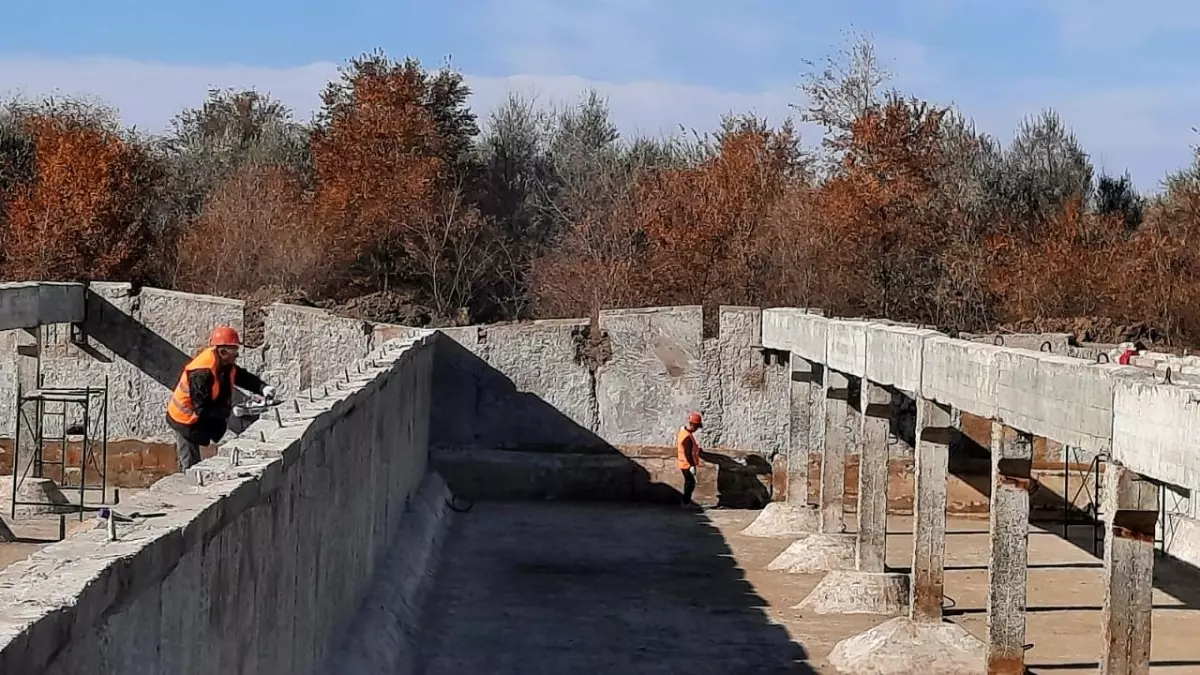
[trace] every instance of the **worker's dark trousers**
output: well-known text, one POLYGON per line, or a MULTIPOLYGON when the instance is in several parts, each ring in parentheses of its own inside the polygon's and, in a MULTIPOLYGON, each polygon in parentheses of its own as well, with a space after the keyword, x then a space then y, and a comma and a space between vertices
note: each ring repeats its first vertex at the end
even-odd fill
POLYGON ((687 505, 692 503, 692 496, 696 487, 696 481, 695 477, 690 470, 682 470, 684 484, 683 495, 683 504, 687 505))
POLYGON ((171 423, 171 427, 175 431, 178 463, 180 472, 184 472, 189 468, 201 461, 201 447, 218 442, 225 434, 227 427, 225 423, 208 420, 203 420, 194 425, 187 426, 171 423))

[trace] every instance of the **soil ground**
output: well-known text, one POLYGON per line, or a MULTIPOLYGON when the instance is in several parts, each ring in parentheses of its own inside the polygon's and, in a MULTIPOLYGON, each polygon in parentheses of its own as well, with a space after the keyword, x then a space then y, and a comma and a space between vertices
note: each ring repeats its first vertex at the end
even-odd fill
MULTIPOLYGON (((738 534, 757 515, 755 511, 713 510, 702 513, 653 506, 552 503, 479 503, 467 514, 457 515, 429 605, 421 664, 429 675, 475 672, 526 674, 571 672, 612 673, 835 673, 824 660, 836 643, 886 620, 883 616, 805 616, 793 609, 820 580, 820 576, 767 571, 767 565, 791 540, 759 539, 738 534)), ((1092 526, 1072 527, 1077 546, 1061 538, 1062 525, 1031 530, 1026 661, 1033 673, 1095 673, 1100 645, 1100 610, 1103 594, 1103 566, 1091 553, 1092 526)), ((1162 590, 1155 590, 1153 673, 1200 673, 1200 598, 1200 575, 1164 564, 1156 566, 1162 590)), ((986 519, 951 519, 947 527, 946 616, 982 639, 986 637, 988 539, 986 519)), ((911 559, 911 517, 892 517, 888 545, 888 565, 907 569, 911 559)))
MULTIPOLYGON (((36 551, 58 541, 60 524, 58 515, 44 515, 20 517, 14 520, 6 513, 0 513, 0 520, 7 524, 17 540, 12 542, 0 542, 0 570, 27 558, 36 551)), ((84 513, 82 522, 77 512, 65 514, 66 533, 68 537, 77 532, 94 528, 97 521, 94 513, 84 513)), ((136 488, 120 488, 121 496, 128 497, 144 490, 136 488)), ((0 508, 7 510, 10 504, 4 495, 0 495, 0 508)), ((108 503, 114 502, 111 489, 108 493, 108 503)), ((75 493, 71 492, 66 496, 74 502, 75 493)), ((122 506, 118 505, 113 507, 121 514, 122 506)))

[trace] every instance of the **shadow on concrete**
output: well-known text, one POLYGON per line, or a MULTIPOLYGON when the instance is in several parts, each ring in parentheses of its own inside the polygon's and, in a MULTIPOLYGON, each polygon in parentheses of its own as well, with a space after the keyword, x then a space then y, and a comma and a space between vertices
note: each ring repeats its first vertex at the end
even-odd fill
MULTIPOLYGON (((1027 672, 1035 673, 1062 670, 1072 670, 1099 669, 1099 662, 1075 662, 1077 663, 1027 664, 1027 672)), ((1200 666, 1200 660, 1150 660, 1150 668, 1161 667, 1177 667, 1200 666)))
POLYGON ((770 478, 773 470, 771 464, 762 456, 754 454, 745 454, 742 461, 728 455, 704 449, 701 453, 701 460, 717 467, 716 489, 717 493, 717 506, 723 508, 750 509, 761 509, 771 501, 771 492, 763 482, 762 477, 770 478))
POLYGON ((664 506, 619 504, 490 502, 478 504, 471 513, 457 518, 442 554, 443 561, 428 601, 417 671, 429 675, 472 673, 527 675, 574 672, 619 675, 643 673, 717 674, 764 673, 813 673, 805 649, 791 640, 785 629, 768 621, 763 600, 744 577, 721 533, 700 513, 664 506))
MULTIPOLYGON (((1078 563, 1066 562, 1060 563, 1031 563, 1026 565, 1026 569, 1103 569, 1103 562, 1080 562, 1078 563)), ((977 564, 975 565, 947 565, 943 568, 947 571, 987 571, 990 565, 984 564, 977 564)))
MULTIPOLYGON (((675 463, 673 447, 636 448, 635 458, 615 447, 537 395, 520 391, 510 378, 449 337, 435 333, 436 348, 431 413, 431 457, 434 466, 456 494, 469 499, 624 501, 677 504, 681 501, 682 476, 675 463)), ((754 476, 771 471, 767 461, 748 460, 748 466, 724 454, 706 453, 701 458, 717 467, 714 481, 711 472, 701 472, 696 501, 717 499, 721 506, 769 500, 768 490, 754 476)), ((578 400, 558 391, 575 405, 578 400)), ((594 399, 594 380, 589 395, 594 399)))
MULTIPOLYGON (((183 369, 193 356, 188 354, 144 325, 100 295, 89 290, 87 294, 87 318, 86 327, 89 340, 93 339, 168 390, 173 390, 183 369)), ((240 434, 258 418, 239 418, 231 416, 228 421, 227 441, 233 434, 240 434)), ((94 358, 107 362, 112 360, 91 345, 79 345, 80 349, 94 358)), ((247 399, 240 390, 234 390, 233 403, 238 404, 247 399)))
POLYGON ((182 369, 190 359, 189 355, 145 326, 98 294, 89 291, 87 295, 88 308, 86 327, 89 338, 95 340, 118 356, 136 367, 143 373, 168 389, 174 388, 182 369))
MULTIPOLYGON (((1068 605, 1066 606, 1031 606, 1026 608, 1026 613, 1035 614, 1063 612, 1102 612, 1102 605, 1068 605)), ((945 616, 987 615, 987 607, 948 607, 943 610, 945 616)), ((1151 608, 1155 610, 1174 611, 1191 611, 1192 608, 1182 605, 1155 603, 1151 608)))
MULTIPOLYGON (((519 391, 514 382, 454 340, 437 334, 431 410, 431 462, 457 496, 477 501, 469 512, 457 515, 427 607, 419 672, 431 675, 470 673, 521 674, 580 672, 618 675, 642 673, 814 673, 803 650, 781 626, 769 622, 764 601, 745 578, 721 533, 698 510, 681 508, 682 474, 676 467, 673 449, 652 448, 631 458, 539 397, 519 391)), ((696 500, 726 502, 749 471, 770 471, 765 462, 746 465, 722 453, 709 453, 701 459, 718 467, 702 478, 696 500)))

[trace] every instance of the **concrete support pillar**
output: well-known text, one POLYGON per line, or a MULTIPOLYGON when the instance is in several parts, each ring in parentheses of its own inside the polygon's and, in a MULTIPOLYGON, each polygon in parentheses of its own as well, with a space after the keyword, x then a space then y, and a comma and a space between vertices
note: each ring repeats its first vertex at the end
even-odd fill
MULTIPOLYGON (((973 675, 986 672, 985 645, 959 625, 942 620, 942 610, 946 516, 946 487, 949 452, 958 435, 949 409, 933 401, 918 398, 916 428, 916 492, 913 543, 912 586, 909 614, 886 621, 867 631, 839 642, 827 657, 831 666, 848 675, 866 675, 872 673, 926 673, 930 675, 973 675)), ((872 574, 870 578, 885 578, 893 575, 872 574)))
POLYGON ((993 675, 1022 675, 1026 672, 1024 658, 1029 516, 1033 439, 1029 435, 994 421, 991 434, 992 479, 990 513, 990 550, 988 610, 988 674, 993 675))
MULTIPOLYGON (((894 412, 892 391, 864 379, 857 392, 858 429, 855 435, 860 456, 859 475, 858 531, 853 537, 850 549, 854 554, 854 569, 832 569, 796 608, 807 613, 824 614, 878 614, 889 615, 903 612, 907 605, 910 587, 908 574, 885 573, 886 534, 887 530, 888 442, 892 417, 894 412)), ((821 535, 826 538, 839 537, 850 539, 850 535, 821 535)))
POLYGON ((753 522, 741 532, 746 535, 760 537, 804 536, 818 529, 818 510, 809 505, 809 461, 812 450, 820 447, 824 437, 824 424, 814 424, 814 419, 824 419, 825 406, 821 364, 812 363, 792 354, 789 369, 789 416, 784 441, 786 449, 786 486, 781 490, 786 493, 785 501, 773 501, 765 506, 753 522), (815 416, 819 410, 820 418, 815 416))
POLYGON ((915 491, 912 578, 912 598, 909 617, 915 622, 941 622, 944 576, 947 483, 949 449, 959 431, 953 426, 950 409, 930 400, 918 399, 915 458, 915 491))
POLYGON ((820 389, 820 366, 793 356, 790 387, 790 415, 787 468, 787 501, 798 506, 807 506, 809 497, 809 467, 813 436, 812 431, 813 389, 820 389))
POLYGON ((845 534, 844 501, 846 454, 855 433, 851 421, 855 413, 849 404, 851 382, 846 375, 821 367, 822 390, 814 398, 811 427, 820 430, 822 454, 820 493, 817 532, 795 542, 776 557, 768 566, 769 570, 793 573, 811 573, 850 569, 854 567, 856 535, 845 534))
POLYGON ((1105 521, 1104 557, 1106 584, 1102 615, 1102 651, 1100 672, 1106 675, 1141 675, 1149 673, 1151 637, 1154 552, 1154 536, 1158 512, 1159 487, 1141 476, 1121 466, 1109 463, 1104 473, 1102 511, 1105 521))
POLYGON ((892 391, 864 379, 860 388, 859 416, 859 500, 857 512, 858 523, 856 569, 862 572, 881 573, 885 571, 887 520, 889 455, 888 440, 893 416, 892 391))
POLYGON ((844 502, 845 498, 845 471, 848 446, 852 441, 850 430, 853 411, 850 405, 850 380, 845 374, 826 369, 823 380, 825 405, 820 498, 820 532, 827 534, 839 534, 845 532, 844 502))

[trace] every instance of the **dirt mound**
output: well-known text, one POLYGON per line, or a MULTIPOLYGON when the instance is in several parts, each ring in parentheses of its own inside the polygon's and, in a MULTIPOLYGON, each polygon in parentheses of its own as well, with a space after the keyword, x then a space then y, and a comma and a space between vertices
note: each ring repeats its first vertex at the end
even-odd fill
POLYGON ((415 302, 411 294, 402 291, 377 292, 353 298, 331 308, 333 312, 340 316, 369 321, 417 327, 428 327, 434 320, 434 313, 430 309, 415 302))
POLYGON ((1125 323, 1106 317, 1093 316, 1085 317, 1046 318, 1042 317, 1025 319, 1001 325, 1000 330, 1018 333, 1072 333, 1079 342, 1115 343, 1141 341, 1149 345, 1162 342, 1165 338, 1163 332, 1143 322, 1125 323))
POLYGON ((249 293, 244 294, 238 297, 246 303, 242 340, 249 347, 258 347, 264 342, 264 315, 263 308, 275 302, 312 307, 320 307, 328 309, 328 303, 312 302, 302 291, 272 286, 268 286, 249 293))

